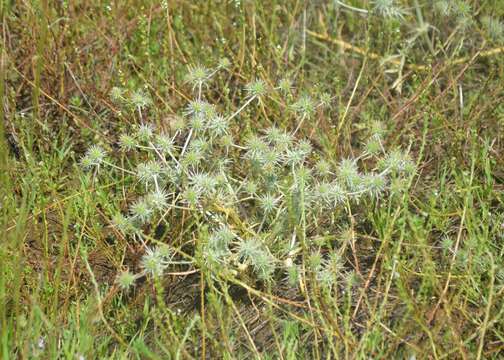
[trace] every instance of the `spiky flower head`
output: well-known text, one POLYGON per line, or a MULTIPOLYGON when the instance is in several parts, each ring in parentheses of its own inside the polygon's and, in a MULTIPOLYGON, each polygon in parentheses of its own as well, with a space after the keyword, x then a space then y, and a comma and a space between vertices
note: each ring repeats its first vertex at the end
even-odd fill
POLYGON ((258 160, 268 149, 268 145, 259 137, 256 135, 251 135, 246 141, 246 146, 248 150, 247 155, 250 159, 258 160))
POLYGON ((291 147, 294 141, 294 137, 289 133, 285 132, 283 132, 278 138, 275 144, 275 148, 279 150, 280 151, 285 151, 291 147))
POLYGON ((133 203, 130 208, 130 211, 133 218, 138 221, 142 224, 149 222, 153 213, 153 210, 151 205, 147 200, 146 198, 140 198, 133 203))
POLYGON ((293 87, 292 80, 288 78, 282 78, 278 83, 278 88, 283 92, 287 94, 289 94, 293 87))
POLYGON ((160 211, 165 211, 168 206, 168 195, 165 190, 159 189, 150 193, 146 196, 146 200, 153 210, 160 211))
POLYGON ((396 149, 391 151, 386 155, 384 159, 380 160, 379 167, 384 171, 388 171, 397 174, 411 174, 415 172, 415 165, 408 154, 398 149, 396 149))
POLYGON ((270 173, 274 172, 277 166, 280 162, 280 155, 277 151, 273 149, 274 150, 268 150, 261 154, 257 159, 261 164, 262 168, 262 170, 266 173, 270 173))
POLYGON ((336 183, 321 182, 316 185, 313 190, 313 195, 315 199, 315 203, 324 207, 334 207, 344 201, 346 195, 343 189, 336 183))
POLYGON ((139 126, 139 127, 136 134, 137 138, 141 141, 146 142, 150 141, 153 136, 155 129, 153 125, 151 124, 143 124, 139 126))
POLYGON ((110 97, 115 103, 124 101, 124 91, 122 88, 118 87, 113 87, 110 92, 110 97))
POLYGON ((306 157, 306 152, 301 149, 297 147, 293 149, 288 149, 284 155, 285 163, 288 165, 292 166, 301 164, 305 161, 306 157))
POLYGON ((213 136, 222 136, 228 133, 229 125, 229 124, 226 118, 220 115, 217 115, 210 119, 208 126, 210 131, 211 132, 213 136))
POLYGON ((356 186, 360 183, 360 176, 357 165, 355 161, 351 159, 344 159, 341 160, 337 169, 338 174, 343 184, 345 184, 349 190, 355 190, 356 186))
POLYGON ((196 167, 202 161, 203 157, 203 155, 199 149, 191 149, 185 153, 181 161, 184 166, 192 167, 196 167))
POLYGON ((215 259, 221 259, 222 257, 230 254, 229 248, 230 242, 234 239, 236 235, 226 226, 222 226, 218 230, 212 233, 209 238, 207 246, 211 251, 215 259))
POLYGON ((184 113, 187 116, 202 116, 203 120, 205 120, 217 115, 217 112, 215 106, 203 100, 198 99, 190 101, 185 110, 184 113))
POLYGON ((194 187, 198 190, 198 192, 204 195, 214 193, 218 184, 217 179, 213 176, 207 173, 199 173, 192 176, 191 182, 194 187))
POLYGON ((92 145, 87 151, 83 158, 81 159, 81 163, 84 168, 88 168, 97 167, 101 165, 105 159, 106 153, 101 147, 96 145, 92 145))
POLYGON ((141 109, 143 109, 151 105, 152 101, 151 99, 146 93, 139 89, 131 94, 130 100, 132 105, 136 108, 141 109))
POLYGON ((175 150, 175 144, 173 139, 167 134, 157 134, 155 137, 155 141, 154 143, 157 149, 162 153, 170 154, 174 154, 175 150))
POLYGON ((403 19, 405 12, 402 8, 397 5, 396 4, 395 0, 374 0, 373 3, 373 12, 385 18, 396 18, 403 19))
POLYGON ((257 79, 245 85, 245 89, 249 97, 259 97, 264 96, 267 92, 267 88, 266 84, 263 80, 259 79, 257 79))
POLYGON ((258 198, 258 201, 261 208, 266 214, 268 214, 274 211, 279 201, 279 199, 274 197, 273 195, 268 193, 268 194, 263 195, 258 198))
POLYGON ((310 118, 313 113, 314 113, 316 109, 316 105, 312 98, 308 95, 304 94, 306 95, 301 96, 291 107, 299 116, 303 117, 310 118))
POLYGON ((192 186, 193 187, 187 187, 182 194, 182 198, 183 202, 187 204, 188 206, 195 207, 197 206, 199 202, 201 197, 201 193, 200 192, 196 187, 192 186))
POLYGON ((228 69, 231 65, 231 61, 226 57, 221 57, 218 64, 218 68, 223 69, 228 69))
POLYGON ((362 177, 362 181, 361 185, 365 191, 369 193, 371 197, 376 198, 380 197, 385 190, 387 185, 387 181, 386 177, 382 174, 366 174, 362 177))
POLYGON ((136 174, 140 181, 146 184, 154 183, 160 177, 163 172, 163 167, 161 163, 154 161, 150 161, 146 163, 141 163, 137 165, 136 174))
POLYGON ((141 262, 141 266, 144 272, 152 276, 156 277, 161 276, 168 265, 163 255, 158 248, 147 248, 145 253, 142 257, 141 262))
POLYGON ((315 168, 318 174, 325 177, 326 176, 328 176, 332 174, 332 170, 331 165, 328 161, 324 159, 320 159, 315 165, 315 168))
POLYGON ((367 154, 374 155, 379 153, 382 149, 381 141, 379 136, 375 135, 372 135, 366 142, 364 147, 367 154))
POLYGON ((226 135, 221 136, 219 140, 219 144, 223 147, 227 149, 228 149, 233 146, 233 141, 234 141, 233 137, 229 134, 224 134, 226 135))
POLYGON ((326 107, 330 105, 332 100, 331 94, 325 92, 320 95, 320 99, 319 102, 321 106, 326 107))
POLYGON ((186 76, 186 82, 191 83, 194 87, 201 86, 209 79, 210 74, 210 70, 200 65, 197 65, 193 66, 189 66, 187 75, 186 76))
POLYGON ((130 151, 136 148, 137 144, 137 142, 133 136, 126 134, 122 134, 119 139, 119 144, 120 148, 124 151, 130 151))
POLYGON ((211 144, 208 139, 209 138, 202 137, 198 137, 192 141, 189 147, 190 150, 193 150, 198 152, 202 154, 204 154, 210 150, 211 148, 211 144))
POLYGON ((269 143, 274 145, 275 144, 281 139, 283 133, 284 132, 277 127, 273 126, 268 128, 265 130, 265 138, 269 143))
POLYGON ((122 214, 119 212, 115 214, 114 214, 112 218, 112 225, 122 233, 124 234, 124 235, 133 233, 137 230, 132 222, 130 218, 126 217, 122 214))
POLYGON ((250 261, 259 256, 262 251, 262 245, 260 240, 255 238, 251 238, 240 242, 238 248, 238 259, 243 262, 250 261))
POLYGON ((244 189, 246 193, 250 194, 248 195, 253 195, 257 193, 258 190, 258 186, 256 182, 252 180, 247 180, 245 183, 244 189))
POLYGON ((136 276, 136 275, 132 273, 128 270, 122 272, 117 276, 116 281, 117 284, 121 290, 126 290, 133 286, 137 277, 136 276))
POLYGON ((261 251, 252 263, 254 271, 259 279, 263 281, 269 281, 271 280, 276 267, 275 260, 269 253, 265 251, 261 251))

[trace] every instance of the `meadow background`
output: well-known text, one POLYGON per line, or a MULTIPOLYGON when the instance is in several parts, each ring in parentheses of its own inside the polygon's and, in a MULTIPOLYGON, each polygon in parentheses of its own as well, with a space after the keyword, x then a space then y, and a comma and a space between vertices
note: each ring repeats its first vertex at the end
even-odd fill
MULTIPOLYGON (((0 102, 0 359, 190 359, 194 358, 333 359, 497 359, 504 356, 504 131, 504 2, 497 0, 432 1, 418 0, 316 0, 100 1, 1 0, 0 102), (253 146, 249 136, 274 126, 307 141, 316 156, 305 165, 322 173, 324 164, 342 170, 341 159, 359 159, 359 169, 370 170, 376 166, 360 156, 373 146, 366 139, 379 133, 381 146, 406 152, 412 165, 406 182, 395 182, 378 196, 318 212, 296 202, 298 192, 280 204, 260 196, 262 212, 276 205, 285 208, 290 217, 277 232, 274 219, 263 217, 277 237, 267 237, 272 267, 260 267, 244 254, 243 244, 229 246, 235 262, 219 267, 207 262, 208 222, 191 208, 177 208, 141 242, 119 230, 113 216, 120 210, 124 215, 142 187, 128 172, 112 169, 95 174, 83 168, 82 160, 93 146, 99 146, 123 168, 140 157, 121 153, 125 135, 145 122, 169 135, 181 134, 186 105, 198 95, 188 74, 207 68, 220 70, 202 85, 204 98, 229 115, 257 93, 262 101, 236 115, 229 130, 236 142, 253 146), (126 275, 146 268, 146 244, 167 244, 189 263, 173 262, 162 276, 140 276, 130 288, 126 275), (300 250, 285 251, 284 226, 303 240, 300 250), (324 108, 313 108, 308 99, 319 99, 324 108), (305 210, 312 222, 306 230, 305 210)), ((258 214, 253 203, 244 210, 210 208, 234 224, 234 231, 253 231, 258 214)), ((229 169, 229 177, 245 178, 244 170, 229 169)), ((186 137, 176 137, 174 149, 180 152, 186 137)), ((285 181, 296 182, 299 174, 295 173, 285 181)))

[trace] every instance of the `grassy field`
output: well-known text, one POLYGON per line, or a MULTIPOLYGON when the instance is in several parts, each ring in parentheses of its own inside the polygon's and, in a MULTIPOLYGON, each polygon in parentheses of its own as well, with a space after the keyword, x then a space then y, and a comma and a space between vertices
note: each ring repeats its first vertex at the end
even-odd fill
POLYGON ((163 0, 1 1, 0 102, 0 359, 499 359, 504 357, 504 4, 502 0, 315 0, 163 0))

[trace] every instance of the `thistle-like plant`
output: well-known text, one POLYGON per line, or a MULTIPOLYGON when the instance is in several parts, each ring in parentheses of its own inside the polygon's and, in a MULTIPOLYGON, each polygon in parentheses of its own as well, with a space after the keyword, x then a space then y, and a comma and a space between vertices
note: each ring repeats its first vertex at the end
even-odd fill
MULTIPOLYGON (((191 67, 187 80, 196 94, 176 117, 179 124, 169 130, 159 130, 143 119, 134 132, 118 136, 122 159, 120 167, 101 147, 93 146, 82 156, 82 166, 98 175, 98 168, 122 172, 127 180, 124 192, 128 201, 128 210, 122 213, 115 210, 111 215, 112 226, 129 241, 140 241, 145 248, 140 274, 121 273, 118 278, 119 287, 126 289, 140 276, 161 277, 169 267, 198 266, 193 260, 184 262, 161 238, 155 247, 151 242, 158 234, 153 233, 159 224, 192 226, 170 237, 170 242, 188 236, 186 244, 202 243, 198 248, 204 252, 202 258, 211 270, 225 269, 237 274, 246 272, 260 280, 271 282, 286 276, 293 287, 304 275, 297 264, 302 261, 299 240, 302 236, 305 251, 316 250, 310 260, 315 276, 324 287, 330 287, 340 275, 342 261, 333 254, 334 249, 313 240, 323 233, 337 231, 347 212, 355 219, 355 213, 376 201, 387 201, 389 195, 407 190, 408 178, 415 175, 415 164, 408 153, 399 149, 388 150, 384 147, 386 130, 381 122, 371 122, 361 155, 354 157, 328 158, 315 147, 313 142, 303 137, 300 131, 303 122, 311 121, 316 111, 323 112, 333 99, 327 94, 316 97, 311 94, 296 94, 291 82, 284 81, 276 88, 269 88, 263 80, 257 80, 245 85, 245 100, 233 110, 204 100, 203 90, 210 86, 209 82, 218 71, 230 65, 220 64, 214 69, 191 67), (261 112, 268 111, 267 96, 284 96, 297 127, 290 131, 279 126, 271 126, 265 129, 240 135, 238 118, 254 111, 254 99, 262 101, 261 112), (201 235, 202 229, 211 229, 207 235, 201 235)), ((142 92, 135 92, 129 98, 140 115, 151 106, 150 97, 142 92)), ((114 99, 127 99, 128 93, 114 89, 114 99)))

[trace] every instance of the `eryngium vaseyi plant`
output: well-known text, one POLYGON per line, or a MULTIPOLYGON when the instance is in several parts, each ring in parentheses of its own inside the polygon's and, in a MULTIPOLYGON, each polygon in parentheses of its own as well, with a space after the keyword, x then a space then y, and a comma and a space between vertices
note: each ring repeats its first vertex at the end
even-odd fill
POLYGON ((141 273, 133 274, 128 271, 118 276, 120 288, 126 288, 141 276, 160 277, 172 267, 205 267, 217 273, 240 274, 270 283, 286 279, 293 287, 303 272, 313 271, 322 287, 330 287, 341 274, 344 248, 331 241, 321 241, 327 234, 342 232, 363 208, 390 201, 394 194, 403 190, 415 172, 415 164, 406 152, 399 149, 385 150, 383 126, 372 126, 360 155, 354 158, 343 157, 334 161, 315 149, 311 141, 300 136, 301 125, 310 121, 316 112, 330 104, 330 96, 324 94, 319 101, 304 93, 296 99, 289 98, 287 108, 297 120, 293 131, 274 126, 243 136, 237 136, 241 114, 258 104, 265 112, 264 100, 274 93, 280 96, 293 89, 291 81, 283 78, 276 88, 269 87, 263 80, 256 79, 244 86, 245 100, 235 110, 228 113, 205 100, 203 93, 212 78, 223 66, 211 70, 198 66, 190 68, 186 79, 196 95, 183 110, 183 120, 170 132, 158 130, 144 118, 142 111, 153 103, 144 92, 136 91, 128 96, 127 91, 114 87, 111 98, 137 114, 140 124, 136 129, 119 137, 119 150, 126 159, 126 168, 113 161, 116 156, 97 146, 91 147, 82 159, 82 166, 96 177, 103 171, 118 171, 133 179, 128 210, 110 214, 111 224, 129 241, 139 241, 145 245, 145 254, 140 263, 141 273), (154 231, 160 223, 170 227, 170 219, 183 219, 192 229, 183 232, 197 238, 190 255, 174 247, 172 239, 183 235, 178 234, 155 240, 154 231), (302 258, 311 259, 306 267, 301 268, 302 258))

